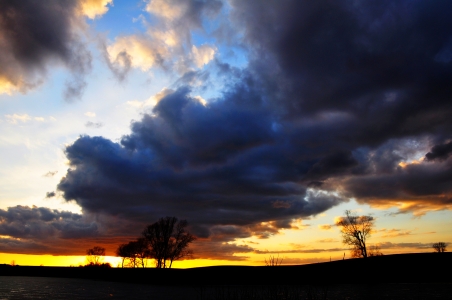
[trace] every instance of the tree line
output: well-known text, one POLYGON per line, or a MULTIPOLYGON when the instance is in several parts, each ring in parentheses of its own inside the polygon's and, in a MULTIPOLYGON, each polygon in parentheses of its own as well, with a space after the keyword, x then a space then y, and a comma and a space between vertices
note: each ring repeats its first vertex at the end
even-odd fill
MULTIPOLYGON (((197 238, 187 231, 188 224, 186 220, 179 220, 175 217, 166 217, 160 219, 156 222, 145 227, 140 237, 127 243, 119 245, 116 251, 116 255, 121 258, 121 267, 141 268, 145 268, 150 259, 154 259, 156 268, 171 268, 173 261, 187 257, 192 255, 192 251, 187 246, 197 238)), ((111 267, 109 263, 103 263, 102 260, 105 255, 105 248, 96 246, 87 250, 87 263, 84 267, 111 267)))
POLYGON ((190 256, 193 252, 188 249, 189 244, 197 238, 188 232, 186 228, 188 224, 186 220, 179 220, 175 217, 165 217, 152 224, 145 227, 141 236, 135 240, 120 245, 116 251, 117 256, 121 257, 122 260, 121 267, 131 267, 135 268, 139 267, 146 268, 148 259, 155 259, 155 268, 171 268, 174 261, 190 256))
MULTIPOLYGON (((191 256, 193 252, 187 247, 197 238, 187 231, 188 224, 186 220, 179 220, 175 217, 166 217, 160 219, 156 222, 145 227, 140 237, 127 243, 119 245, 116 251, 116 255, 121 258, 121 267, 141 268, 145 268, 150 259, 154 259, 156 268, 171 268, 174 261, 191 256)), ((339 227, 341 231, 342 239, 343 244, 350 246, 351 256, 355 258, 364 258, 383 255, 378 246, 368 247, 366 243, 371 234, 375 224, 375 218, 369 215, 359 216, 349 210, 345 210, 345 215, 338 220, 335 225, 339 227)), ((110 267, 108 263, 101 263, 101 257, 105 255, 105 248, 97 246, 87 250, 88 266, 101 266, 110 267)), ((441 253, 447 251, 445 242, 439 242, 432 245, 435 252, 441 253)), ((272 257, 264 262, 268 266, 276 266, 281 265, 282 259, 272 257)))
MULTIPOLYGON (((367 240, 370 236, 375 224, 375 219, 371 216, 359 216, 351 212, 350 210, 345 210, 345 216, 340 218, 336 223, 336 226, 340 227, 343 244, 347 245, 351 247, 351 256, 358 259, 359 257, 366 258, 370 256, 378 256, 383 255, 380 251, 379 247, 375 246, 368 248, 366 244, 367 240)), ((443 242, 433 243, 432 247, 435 252, 441 253, 446 251, 447 244, 443 242)))

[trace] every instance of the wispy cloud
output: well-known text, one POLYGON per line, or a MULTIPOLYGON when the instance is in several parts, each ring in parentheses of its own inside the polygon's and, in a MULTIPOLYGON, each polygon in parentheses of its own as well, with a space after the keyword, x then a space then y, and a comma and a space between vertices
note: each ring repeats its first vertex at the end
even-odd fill
POLYGON ((56 120, 52 117, 49 117, 46 121, 46 118, 42 117, 34 117, 29 115, 25 113, 26 114, 19 114, 5 115, 6 120, 10 123, 12 124, 16 124, 25 123, 32 121, 41 122, 52 121, 56 120))
POLYGON ((18 124, 16 123, 20 122, 24 123, 29 121, 32 120, 32 117, 27 114, 14 114, 12 115, 5 115, 6 119, 11 123, 14 124, 18 124))
POLYGON ((410 230, 392 229, 391 230, 387 230, 381 231, 384 233, 380 236, 384 238, 389 238, 405 236, 411 235, 413 234, 412 232, 414 231, 410 230))
POLYGON ((322 230, 331 230, 333 227, 333 225, 327 224, 321 224, 323 225, 318 225, 318 228, 322 230))
POLYGON ((309 249, 283 250, 271 251, 263 250, 265 251, 259 250, 254 250, 255 255, 256 254, 279 254, 277 253, 284 254, 297 254, 297 253, 301 254, 314 253, 335 252, 341 251, 341 252, 350 250, 347 248, 311 248, 309 249))
POLYGON ((316 240, 316 242, 321 243, 334 243, 339 242, 339 240, 331 238, 326 238, 328 239, 324 239, 316 240))
POLYGON ((103 127, 104 124, 100 122, 93 122, 89 121, 85 123, 85 126, 88 127, 95 128, 99 128, 103 127))
POLYGON ((42 176, 46 177, 52 177, 58 173, 58 171, 50 171, 48 172, 42 176))

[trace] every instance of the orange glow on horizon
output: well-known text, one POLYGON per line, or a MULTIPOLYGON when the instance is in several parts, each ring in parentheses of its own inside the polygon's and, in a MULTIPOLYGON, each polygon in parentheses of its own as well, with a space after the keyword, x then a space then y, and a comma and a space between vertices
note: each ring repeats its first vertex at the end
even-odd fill
POLYGON ((42 255, 16 254, 9 253, 0 253, 0 264, 11 264, 12 260, 16 265, 23 266, 66 266, 75 265, 77 266, 83 262, 84 262, 85 258, 84 256, 64 256, 42 255))
MULTIPOLYGON (((24 266, 50 266, 67 267, 71 266, 76 267, 86 264, 86 256, 64 256, 42 255, 20 254, 4 253, 0 253, 0 264, 10 264, 14 260, 15 265, 24 266)), ((235 261, 221 260, 197 259, 176 261, 173 264, 173 268, 183 268, 181 269, 189 268, 228 265, 246 265, 250 266, 255 265, 262 265, 262 262, 257 262, 242 260, 235 261)), ((110 256, 105 256, 103 262, 107 262, 111 264, 112 267, 120 267, 121 261, 120 257, 110 256)), ((149 267, 153 267, 153 261, 149 259, 148 264, 149 267)))
MULTIPOLYGON (((86 264, 86 256, 64 256, 42 255, 20 254, 0 253, 0 264, 6 264, 10 265, 14 260, 14 264, 18 266, 41 266, 64 267, 78 267, 86 264)), ((249 259, 239 260, 191 259, 173 262, 172 268, 181 269, 216 266, 265 266, 265 260, 271 255, 275 256, 278 254, 271 253, 269 254, 252 255, 249 259)), ((282 254, 278 256, 282 261, 282 265, 299 265, 339 260, 343 260, 343 253, 345 252, 345 259, 351 258, 348 250, 345 251, 341 251, 318 253, 290 254, 282 254)), ((411 253, 432 252, 427 249, 423 250, 414 248, 410 249, 405 248, 403 252, 398 249, 380 249, 384 255, 406 253, 411 253)), ((105 256, 103 262, 108 262, 114 268, 121 268, 121 258, 112 256, 105 256)), ((154 267, 153 261, 149 260, 146 266, 150 268, 154 267)))

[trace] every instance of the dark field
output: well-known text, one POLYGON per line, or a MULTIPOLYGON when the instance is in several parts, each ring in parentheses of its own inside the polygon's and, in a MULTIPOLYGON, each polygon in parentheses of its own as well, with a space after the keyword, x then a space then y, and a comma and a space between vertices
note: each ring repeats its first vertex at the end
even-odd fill
POLYGON ((0 267, 0 299, 224 299, 446 299, 452 299, 452 253, 440 254, 415 254, 391 255, 366 259, 357 259, 298 266, 262 267, 212 267, 188 269, 168 269, 164 270, 152 269, 124 269, 29 267, 0 267))
POLYGON ((176 299, 198 300, 205 299, 263 299, 346 299, 350 300, 371 299, 450 299, 452 284, 440 283, 412 284, 371 284, 367 285, 349 284, 308 285, 290 286, 279 285, 259 286, 236 285, 232 286, 163 286, 97 281, 83 279, 40 277, 16 277, 0 276, 0 299, 73 299, 77 300, 86 299, 176 299))

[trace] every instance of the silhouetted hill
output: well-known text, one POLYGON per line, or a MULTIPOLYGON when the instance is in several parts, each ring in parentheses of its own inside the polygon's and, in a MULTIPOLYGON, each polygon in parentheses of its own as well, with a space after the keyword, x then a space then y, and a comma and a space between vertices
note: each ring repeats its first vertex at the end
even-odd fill
POLYGON ((420 254, 406 254, 388 255, 363 259, 353 259, 305 265, 270 267, 260 266, 256 267, 248 266, 223 266, 186 269, 137 269, 62 267, 52 267, 0 266, 0 276, 31 276, 73 278, 84 278, 88 279, 152 284, 161 285, 293 285, 309 283, 351 283, 355 284, 372 283, 399 283, 408 282, 412 283, 433 282, 452 282, 452 253, 424 253, 420 254))

